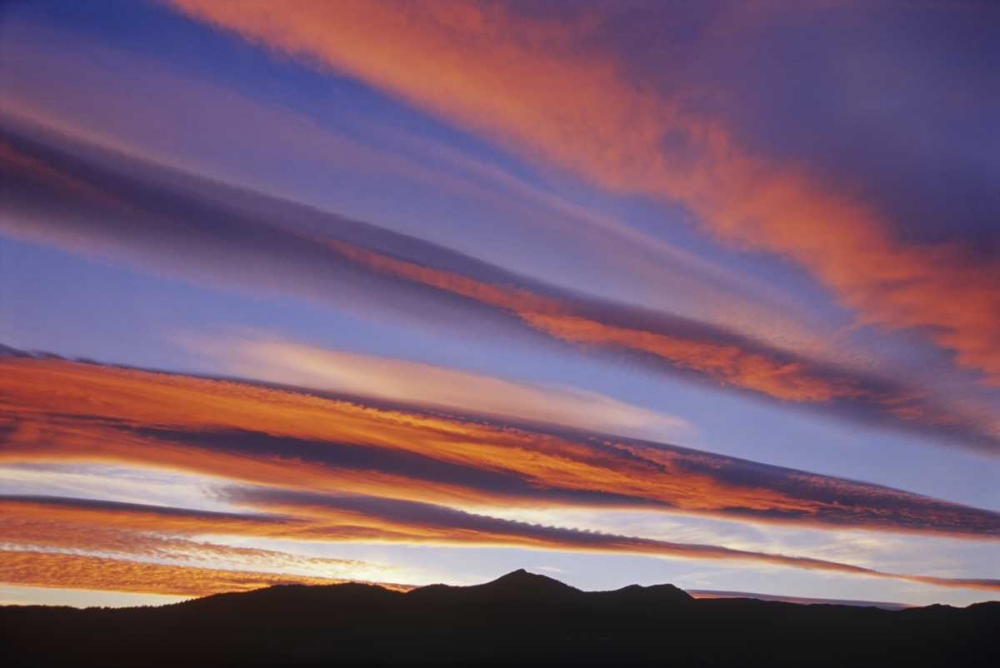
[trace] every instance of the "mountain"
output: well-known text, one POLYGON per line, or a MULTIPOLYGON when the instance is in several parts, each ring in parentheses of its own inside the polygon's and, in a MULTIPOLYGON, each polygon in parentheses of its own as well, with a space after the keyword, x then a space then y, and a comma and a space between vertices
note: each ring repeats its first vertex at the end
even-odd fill
POLYGON ((322 586, 285 585, 244 593, 217 595, 168 606, 124 609, 79 609, 56 607, 0 607, 0 639, 4 666, 353 666, 357 665, 628 666, 951 666, 1000 665, 1000 603, 984 603, 961 609, 944 606, 890 610, 834 605, 807 605, 746 599, 695 599, 673 585, 631 586, 608 592, 584 592, 556 580, 519 570, 488 583, 466 587, 435 585, 402 592, 361 584, 322 586))

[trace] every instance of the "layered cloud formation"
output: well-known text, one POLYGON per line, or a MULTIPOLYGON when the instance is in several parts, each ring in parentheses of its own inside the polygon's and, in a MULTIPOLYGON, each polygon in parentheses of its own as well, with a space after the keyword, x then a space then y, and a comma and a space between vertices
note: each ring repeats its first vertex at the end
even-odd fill
POLYGON ((1000 591, 1000 580, 900 575, 834 561, 697 544, 680 543, 528 524, 460 511, 445 506, 379 497, 334 495, 253 488, 232 489, 228 496, 238 503, 268 509, 270 516, 222 517, 223 526, 218 525, 219 514, 60 498, 0 497, 0 504, 9 518, 4 524, 16 524, 18 550, 0 550, 0 573, 6 582, 28 585, 143 591, 162 594, 203 595, 219 591, 247 589, 283 582, 330 584, 338 580, 295 573, 296 566, 338 568, 357 578, 367 564, 292 557, 264 550, 244 549, 187 541, 198 549, 192 555, 201 560, 236 555, 245 559, 222 570, 184 561, 183 539, 162 539, 162 535, 220 533, 318 541, 356 541, 471 546, 480 545, 521 546, 534 549, 636 554, 665 557, 752 562, 768 565, 901 580, 938 586, 1000 591), (37 550, 40 546, 117 553, 117 558, 37 550), (165 556, 174 562, 165 564, 149 560, 149 551, 172 542, 165 556), (268 562, 270 568, 282 568, 282 573, 257 572, 246 568, 257 560, 268 562), (114 530, 122 540, 113 545, 100 541, 101 531, 114 530), (181 519, 149 526, 149 517, 181 519), (31 569, 29 563, 36 556, 43 568, 31 569), (44 520, 32 522, 42 510, 44 520), (50 571, 60 570, 61 575, 53 577, 50 571))
MULTIPOLYGON (((416 502, 460 504, 469 507, 497 504, 641 507, 769 522, 990 538, 1000 537, 1000 515, 887 488, 754 463, 674 446, 524 423, 506 423, 397 406, 375 404, 248 384, 27 357, 8 357, 3 359, 4 445, 0 457, 5 463, 56 462, 109 462, 179 469, 257 485, 293 486, 304 491, 334 488, 341 493, 391 497, 416 502)), ((212 521, 244 520, 219 516, 212 521)))
POLYGON ((265 337, 227 337, 217 340, 189 336, 191 348, 211 355, 238 376, 374 399, 456 410, 464 413, 504 417, 638 437, 662 438, 666 435, 691 434, 695 428, 682 419, 629 405, 600 394, 566 387, 518 383, 493 377, 402 360, 327 350, 265 337))
POLYGON ((482 337, 487 322, 491 336, 529 337, 582 351, 640 363, 653 372, 668 372, 774 401, 822 411, 838 417, 932 434, 985 453, 998 452, 997 418, 989 407, 955 406, 919 387, 801 355, 712 324, 594 298, 534 280, 415 238, 143 162, 9 120, 0 165, 15 188, 3 204, 0 226, 7 234, 172 275, 264 293, 286 294, 347 309, 375 310, 438 326, 444 321, 482 337))
POLYGON ((1000 114, 995 72, 1000 50, 991 32, 1000 8, 717 2, 671 7, 644 2, 535 5, 497 0, 342 1, 176 0, 79 7, 41 0, 0 10, 0 582, 26 588, 16 596, 53 601, 55 587, 76 603, 99 591, 191 596, 291 582, 372 581, 403 588, 437 581, 470 582, 541 559, 582 589, 672 579, 683 587, 836 598, 965 603, 996 595, 1000 508, 992 483, 1000 458, 1000 208, 990 178, 1000 163, 989 142, 1000 114))
POLYGON ((64 589, 101 590, 195 597, 238 591, 245 591, 280 584, 302 584, 317 585, 340 584, 343 580, 241 570, 213 569, 187 565, 181 566, 95 556, 22 550, 12 551, 0 551, 0 581, 17 585, 64 589))
MULTIPOLYGON (((629 32, 615 33, 616 25, 640 23, 643 15, 629 16, 629 9, 583 8, 568 15, 552 16, 503 3, 338 3, 334 6, 299 1, 275 13, 267 2, 175 0, 172 4, 190 16, 234 32, 281 53, 302 57, 353 77, 523 153, 577 173, 610 190, 654 196, 686 205, 710 233, 733 245, 780 254, 807 270, 866 322, 892 329, 918 329, 951 353, 959 366, 980 372, 987 383, 1000 384, 1000 297, 994 286, 1000 282, 1000 263, 953 242, 915 244, 904 241, 878 207, 831 187, 795 163, 754 151, 725 118, 698 108, 705 91, 672 86, 621 55, 629 32)), ((767 24, 767 14, 737 11, 720 11, 721 19, 704 31, 704 43, 694 45, 707 52, 735 32, 748 32, 767 24)))

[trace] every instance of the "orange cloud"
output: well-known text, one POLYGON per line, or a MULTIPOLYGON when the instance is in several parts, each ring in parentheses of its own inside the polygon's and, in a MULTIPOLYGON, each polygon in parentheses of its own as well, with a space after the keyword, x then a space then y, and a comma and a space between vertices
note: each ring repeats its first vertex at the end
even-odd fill
POLYGON ((400 575, 395 569, 363 561, 307 556, 277 550, 221 544, 208 539, 216 536, 292 538, 309 532, 304 520, 271 516, 225 514, 166 507, 54 497, 0 497, 0 541, 6 549, 97 555, 128 561, 150 562, 182 568, 235 570, 328 580, 383 581, 400 575))
POLYGON ((279 584, 300 584, 319 585, 340 584, 343 580, 313 577, 171 565, 100 557, 36 551, 0 550, 0 582, 16 585, 63 589, 80 589, 148 593, 197 597, 220 593, 252 590, 279 584))
POLYGON ((560 490, 655 499, 691 509, 749 505, 805 511, 811 504, 759 490, 707 493, 713 486, 708 478, 690 474, 677 481, 648 479, 663 467, 618 467, 620 456, 558 436, 433 415, 378 409, 341 401, 235 383, 51 361, 6 360, 0 388, 20 405, 0 461, 111 461, 163 466, 256 483, 321 487, 333 484, 344 491, 393 495, 416 500, 433 499, 472 502, 512 501, 523 495, 555 495, 560 490), (227 451, 223 445, 225 432, 267 435, 320 445, 313 461, 303 459, 276 440, 257 456, 242 450, 227 451), (365 451, 398 456, 399 464, 368 465, 365 451), (335 445, 347 450, 340 466, 323 466, 324 454, 336 454, 335 445), (205 434, 203 445, 184 443, 184 433, 205 434), (418 482, 420 470, 432 469, 431 477, 418 482), (441 463, 441 477, 433 474, 434 463, 441 463), (87 396, 103 397, 95 406, 87 396), (353 466, 350 458, 359 458, 363 466, 353 466))
POLYGON ((729 548, 712 545, 673 542, 545 526, 495 518, 427 504, 380 499, 307 494, 277 490, 244 491, 234 490, 234 499, 272 510, 313 519, 316 538, 341 537, 344 531, 357 534, 369 540, 470 545, 500 545, 552 550, 640 554, 663 557, 708 560, 735 560, 811 570, 903 580, 938 586, 1000 591, 1000 579, 946 578, 892 573, 835 561, 729 548))
MULTIPOLYGON (((785 402, 821 408, 832 415, 914 430, 986 452, 995 452, 1000 441, 1000 427, 991 408, 954 404, 892 380, 825 363, 712 325, 584 296, 513 274, 446 249, 349 221, 305 207, 203 181, 202 188, 178 190, 175 182, 197 179, 96 149, 77 146, 77 151, 104 157, 89 164, 66 158, 59 138, 49 152, 39 152, 34 141, 20 136, 19 151, 65 179, 95 181, 131 208, 128 216, 114 209, 92 210, 79 193, 51 177, 49 190, 37 188, 32 178, 17 177, 10 202, 4 201, 0 227, 14 236, 141 264, 143 270, 159 268, 183 276, 267 292, 274 290, 325 303, 395 307, 394 313, 412 313, 418 300, 423 321, 441 323, 437 316, 454 317, 457 327, 486 316, 506 327, 518 323, 560 343, 605 353, 627 353, 652 370, 677 373, 785 402), (248 276, 242 267, 262 261, 276 270, 248 276), (335 230, 333 238, 305 232, 304 228, 335 230), (253 217, 236 212, 244 206, 257 212, 253 217), (285 226, 281 221, 298 220, 304 227, 285 226), (193 211, 203 224, 187 224, 193 211), (164 197, 149 197, 152 187, 164 197)), ((519 408, 547 406, 551 421, 579 420, 580 411, 564 402, 526 402, 519 408)), ((630 421, 641 416, 605 402, 599 411, 586 410, 588 416, 630 421)))
MULTIPOLYGON (((442 506, 372 497, 338 496, 272 489, 236 489, 229 493, 235 502, 297 518, 294 523, 264 525, 278 537, 327 542, 351 541, 472 546, 502 546, 561 551, 638 554, 662 557, 706 560, 733 560, 810 570, 913 581, 937 586, 1000 590, 1000 581, 984 579, 958 579, 890 573, 840 562, 700 544, 670 542, 524 523, 464 512, 442 506)), ((109 581, 125 568, 121 561, 134 562, 124 580, 127 587, 149 587, 135 590, 153 593, 192 593, 212 587, 231 587, 235 576, 238 590, 275 583, 278 577, 259 569, 265 563, 269 571, 278 568, 292 580, 316 584, 332 580, 288 573, 291 569, 313 566, 330 573, 377 573, 356 562, 297 557, 272 551, 204 545, 203 555, 215 557, 253 557, 250 561, 235 561, 239 576, 185 560, 185 541, 151 536, 143 531, 150 517, 185 516, 182 531, 197 531, 197 522, 205 522, 200 532, 218 532, 210 514, 159 507, 94 502, 71 499, 33 499, 1 498, 4 511, 21 521, 6 543, 28 552, 55 547, 93 552, 110 548, 97 526, 119 528, 134 525, 137 531, 121 535, 134 538, 134 545, 117 553, 109 581), (162 589, 190 569, 192 575, 172 592, 162 589), (172 563, 157 563, 153 577, 146 573, 150 558, 169 559, 172 563), (31 521, 39 509, 47 511, 43 521, 31 521), (162 553, 149 551, 150 544, 165 548, 162 553), (81 524, 80 515, 90 519, 81 524)), ((43 563, 39 573, 27 573, 26 565, 0 566, 0 580, 15 584, 33 584, 49 575, 43 563)), ((98 584, 88 585, 58 577, 48 586, 107 589, 98 572, 86 571, 98 584)), ((233 525, 226 533, 241 535, 247 524, 233 525)), ((169 521, 157 533, 170 536, 169 521)), ((106 560, 98 560, 93 566, 108 566, 106 560)), ((82 562, 73 561, 70 571, 82 562)))
POLYGON ((822 365, 755 342, 719 332, 700 331, 686 336, 655 325, 647 329, 625 326, 584 314, 586 306, 513 287, 495 285, 464 276, 393 258, 344 243, 325 241, 326 245, 353 262, 374 271, 422 284, 510 312, 535 329, 559 340, 578 345, 628 350, 650 356, 676 369, 689 371, 722 385, 750 391, 783 401, 807 404, 829 404, 833 402, 857 402, 903 422, 947 429, 967 426, 972 422, 983 423, 976 427, 987 440, 995 438, 1000 428, 991 418, 963 416, 927 402, 923 393, 822 365))
POLYGON ((613 52, 592 45, 602 26, 597 11, 555 18, 530 17, 507 5, 462 2, 290 2, 277 13, 267 1, 172 0, 172 4, 187 15, 233 31, 282 53, 301 56, 357 78, 422 109, 489 136, 522 153, 561 166, 613 191, 655 196, 687 205, 713 235, 736 246, 781 254, 808 270, 866 322, 893 329, 922 329, 934 343, 953 352, 958 366, 979 371, 991 383, 1000 384, 1000 290, 1000 262, 978 261, 957 245, 910 245, 895 238, 890 225, 872 207, 826 187, 797 167, 747 151, 732 130, 716 119, 685 110, 682 99, 662 93, 653 82, 634 75, 613 52))
POLYGON ((274 382, 364 397, 565 426, 642 437, 662 438, 694 431, 694 427, 682 419, 624 403, 603 395, 561 386, 512 382, 494 377, 397 359, 342 352, 260 337, 234 337, 219 341, 192 339, 191 346, 195 351, 207 353, 220 360, 234 373, 274 382))
MULTIPOLYGON (((871 485, 768 466, 672 446, 549 428, 516 427, 494 420, 376 406, 249 384, 58 361, 7 357, 0 359, 0 397, 6 408, 0 426, 0 462, 116 462, 174 469, 254 484, 367 495, 471 507, 504 504, 546 507, 555 505, 645 507, 743 520, 992 538, 1000 536, 1000 514, 871 485)), ((218 517, 213 522, 241 524, 246 519, 218 517)))
POLYGON ((606 324, 574 313, 571 304, 519 289, 493 285, 462 276, 398 260, 339 242, 327 242, 330 246, 351 260, 377 271, 407 279, 509 311, 517 315, 527 324, 556 338, 570 343, 605 346, 616 346, 654 355, 681 368, 701 373, 718 382, 761 393, 777 399, 799 402, 827 402, 837 398, 858 398, 866 393, 851 384, 811 375, 799 364, 782 361, 766 354, 746 350, 733 343, 716 343, 707 338, 688 338, 606 324))

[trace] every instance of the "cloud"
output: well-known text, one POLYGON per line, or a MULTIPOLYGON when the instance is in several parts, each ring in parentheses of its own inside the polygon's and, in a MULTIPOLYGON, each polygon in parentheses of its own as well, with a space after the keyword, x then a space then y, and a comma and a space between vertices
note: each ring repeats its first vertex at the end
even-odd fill
POLYGON ((345 581, 336 579, 183 566, 92 556, 36 551, 0 550, 0 581, 13 585, 66 589, 78 589, 149 593, 197 597, 229 592, 245 591, 281 584, 331 585, 345 581))
MULTIPOLYGON (((231 533, 246 535, 278 532, 276 525, 289 522, 283 518, 259 515, 198 511, 171 507, 82 499, 63 499, 59 497, 0 495, 0 507, 5 511, 0 521, 5 539, 26 543, 30 535, 47 536, 44 540, 48 546, 71 546, 77 543, 65 531, 82 530, 96 523, 106 529, 120 529, 148 534, 147 538, 158 547, 158 534, 190 535, 194 534, 231 533), (62 525, 59 532, 46 533, 32 530, 44 528, 46 522, 57 522, 62 525), (70 541, 65 544, 57 541, 70 541)), ((140 540, 136 539, 133 550, 141 550, 140 540)))
POLYGON ((805 327, 788 293, 745 272, 680 248, 604 214, 573 203, 506 170, 441 141, 409 133, 338 104, 310 115, 254 98, 254 90, 239 92, 195 76, 180 75, 174 67, 85 38, 78 32, 7 20, 0 66, 6 89, 0 110, 126 153, 268 192, 277 192, 308 202, 340 201, 357 209, 357 191, 367 191, 376 178, 379 194, 362 207, 366 217, 390 220, 406 231, 421 229, 421 218, 436 221, 426 232, 505 262, 509 245, 482 242, 478 234, 466 234, 473 222, 456 211, 475 211, 477 233, 499 224, 503 235, 533 241, 515 258, 534 272, 567 280, 542 249, 557 246, 587 265, 588 277, 606 267, 645 298, 754 328, 760 337, 778 336, 784 344, 831 352, 820 334, 805 327), (390 204, 402 193, 419 215, 402 215, 390 204), (649 287, 667 284, 675 287, 669 293, 649 287))
POLYGON ((317 528, 317 537, 341 536, 345 526, 348 533, 357 532, 375 541, 384 535, 387 540, 407 542, 428 542, 513 545, 544 549, 644 554, 658 556, 697 559, 746 561, 812 570, 897 579, 947 587, 963 587, 1000 591, 1000 579, 951 578, 895 574, 834 561, 736 549, 710 545, 670 542, 519 522, 470 513, 450 508, 423 503, 380 498, 342 496, 273 490, 237 490, 230 490, 230 498, 257 507, 289 513, 313 514, 318 520, 332 522, 334 526, 317 528))
POLYGON ((1000 262, 954 242, 914 244, 901 239, 878 208, 831 186, 798 164, 752 149, 722 117, 698 109, 696 91, 672 89, 647 76, 658 67, 637 70, 617 52, 612 18, 597 9, 573 9, 561 16, 540 16, 511 5, 470 3, 293 3, 276 15, 266 2, 174 0, 173 5, 188 16, 240 34, 250 41, 354 77, 408 103, 491 138, 516 151, 569 170, 615 192, 648 195, 687 206, 711 235, 739 248, 766 251, 791 260, 829 288, 841 303, 858 312, 861 321, 891 330, 914 329, 953 355, 957 366, 979 372, 986 383, 1000 384, 1000 292, 1000 262))
POLYGON ((630 359, 651 371, 679 374, 711 385, 844 418, 898 428, 995 454, 1000 448, 997 419, 992 410, 955 407, 929 393, 895 381, 816 360, 710 324, 589 297, 522 276, 425 241, 288 202, 231 187, 40 132, 8 130, 0 163, 11 187, 0 208, 0 232, 176 276, 265 294, 278 293, 345 308, 374 310, 469 334, 513 337, 600 355, 607 359, 630 359), (81 193, 80 184, 117 204, 106 207, 81 193), (23 169, 26 164, 44 164, 44 178, 37 168, 23 169), (248 264, 260 269, 249 275, 244 269, 248 264))
POLYGON ((488 376, 402 360, 336 351, 260 337, 228 337, 222 340, 195 337, 190 343, 192 349, 210 354, 236 375, 290 385, 407 404, 455 410, 465 413, 544 423, 637 437, 668 439, 691 434, 695 428, 682 419, 627 404, 600 394, 562 386, 519 383, 488 376))
POLYGON ((99 189, 92 186, 82 179, 77 178, 57 169, 48 166, 44 161, 20 151, 4 141, 0 137, 0 165, 5 172, 25 175, 34 180, 39 180, 49 184, 59 190, 66 190, 78 196, 95 204, 116 208, 122 206, 121 202, 109 196, 99 189))
MULTIPOLYGON (((329 542, 351 541, 468 546, 512 546, 546 550, 619 553, 703 560, 731 560, 818 571, 905 580, 938 586, 1000 591, 1000 580, 938 577, 889 573, 836 561, 692 543, 681 543, 512 521, 426 503, 374 497, 302 492, 282 489, 231 487, 224 492, 229 500, 288 520, 262 524, 260 530, 273 532, 272 537, 329 542)), ((137 576, 125 579, 123 591, 146 591, 152 593, 190 593, 194 591, 217 591, 237 580, 237 590, 281 582, 276 574, 249 570, 248 565, 266 563, 291 580, 312 584, 332 582, 329 573, 378 573, 357 562, 297 557, 266 550, 217 546, 222 556, 253 557, 234 573, 184 562, 184 541, 146 535, 148 516, 172 517, 185 516, 191 523, 180 526, 180 532, 219 533, 210 514, 131 504, 102 503, 75 499, 0 497, 0 504, 8 515, 36 532, 12 533, 16 551, 65 556, 65 552, 37 551, 37 547, 66 547, 92 552, 108 548, 95 528, 136 526, 132 535, 138 547, 148 540, 175 540, 174 551, 165 554, 173 563, 150 562, 150 557, 164 556, 140 548, 119 553, 111 564, 100 558, 89 562, 71 558, 69 569, 79 567, 84 570, 68 585, 64 578, 54 578, 51 586, 109 589, 96 567, 105 566, 116 575, 129 561, 137 576), (290 572, 303 566, 319 566, 328 576, 321 578, 290 572), (45 526, 32 525, 30 521, 41 510, 46 511, 45 526), (175 590, 167 590, 171 580, 183 578, 187 569, 193 572, 175 590), (90 577, 98 581, 96 587, 88 587, 79 580, 90 577), (197 523, 204 520, 206 525, 198 530, 197 523), (153 564, 152 574, 145 572, 153 564)), ((0 580, 13 584, 37 584, 38 580, 27 579, 9 544, 0 553, 0 580)), ((251 524, 232 524, 220 531, 240 536, 251 524)), ((170 536, 175 530, 166 523, 157 533, 170 536)), ((204 551, 218 558, 210 544, 204 551)), ((259 536, 257 528, 252 528, 249 534, 259 536)))
POLYGON ((7 408, 0 424, 0 463, 72 462, 115 463, 181 470, 229 481, 312 490, 337 489, 344 493, 471 508, 504 505, 644 508, 756 522, 823 527, 853 527, 871 530, 985 539, 1000 538, 1000 514, 875 485, 777 467, 673 446, 593 433, 418 409, 235 381, 223 381, 47 359, 0 358, 0 393, 7 408))
POLYGON ((388 567, 363 561, 304 556, 283 551, 218 543, 209 538, 216 536, 234 536, 248 538, 294 534, 303 522, 293 518, 255 514, 211 513, 172 507, 47 496, 22 496, 0 495, 0 549, 10 550, 84 554, 194 568, 226 569, 286 575, 357 580, 389 580, 401 574, 388 567))

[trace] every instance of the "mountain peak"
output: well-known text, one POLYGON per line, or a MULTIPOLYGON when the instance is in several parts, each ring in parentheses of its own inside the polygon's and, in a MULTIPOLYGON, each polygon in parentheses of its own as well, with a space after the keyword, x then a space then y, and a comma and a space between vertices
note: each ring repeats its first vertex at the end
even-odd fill
POLYGON ((522 568, 511 572, 492 581, 478 586, 484 589, 514 593, 546 593, 578 591, 577 589, 550 577, 529 572, 522 568))
POLYGON ((577 592, 577 589, 548 576, 535 573, 530 573, 522 568, 515 570, 481 586, 496 588, 501 587, 505 589, 534 590, 541 588, 548 589, 570 589, 577 592))
POLYGON ((528 582, 533 581, 538 578, 552 579, 547 577, 528 572, 525 568, 519 568, 497 578, 491 582, 497 583, 500 582, 509 582, 513 583, 522 582, 528 582))

